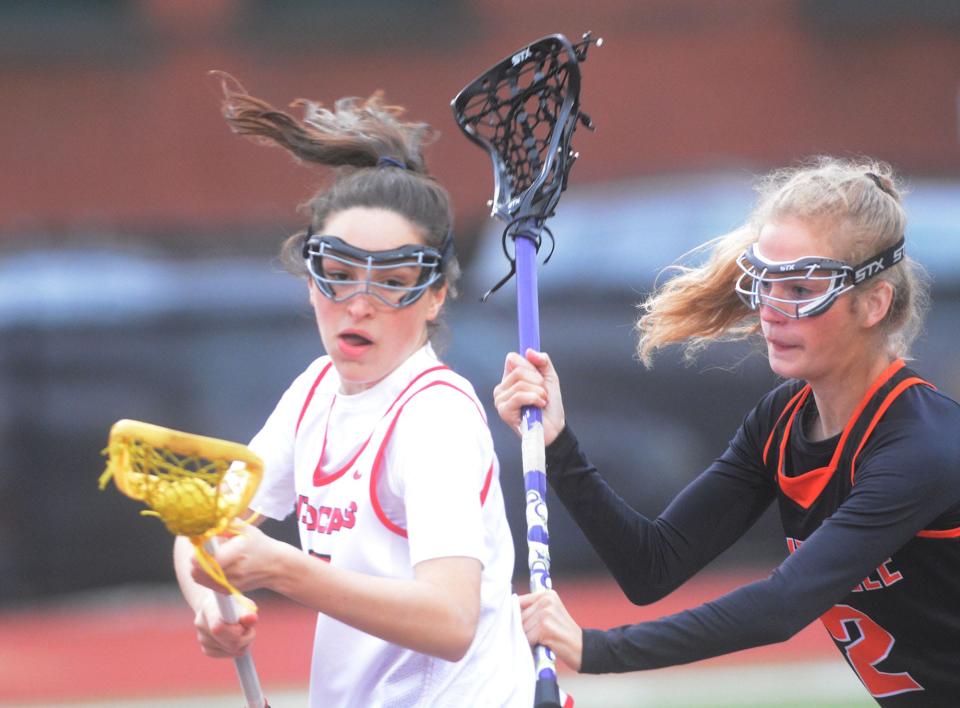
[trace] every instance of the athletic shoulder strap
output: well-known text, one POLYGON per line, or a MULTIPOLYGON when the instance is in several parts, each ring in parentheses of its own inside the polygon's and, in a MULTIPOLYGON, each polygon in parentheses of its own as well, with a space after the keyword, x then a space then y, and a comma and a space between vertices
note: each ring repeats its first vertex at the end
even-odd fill
POLYGON ((894 401, 908 388, 915 385, 933 386, 906 367, 903 360, 898 359, 883 371, 863 397, 844 428, 830 461, 826 466, 788 476, 784 468, 787 448, 792 428, 811 391, 809 385, 805 386, 787 403, 765 445, 763 456, 764 465, 776 460, 776 476, 778 485, 785 495, 805 509, 810 507, 833 477, 836 470, 849 471, 851 487, 854 482, 857 458, 878 423, 894 401), (772 452, 776 457, 770 458, 772 452))

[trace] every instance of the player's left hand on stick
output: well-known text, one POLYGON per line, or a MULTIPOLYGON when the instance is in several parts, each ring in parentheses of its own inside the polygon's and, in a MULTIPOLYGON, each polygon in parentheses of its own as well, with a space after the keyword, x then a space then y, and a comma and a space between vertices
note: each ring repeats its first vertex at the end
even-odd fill
POLYGON ((211 657, 222 658, 235 658, 241 656, 253 641, 256 635, 257 613, 246 611, 241 614, 237 623, 226 622, 223 618, 214 596, 210 594, 196 611, 194 622, 198 641, 204 654, 211 657))
POLYGON ((501 419, 519 433, 522 408, 526 406, 534 406, 541 409, 545 444, 549 446, 565 426, 565 416, 562 403, 559 378, 547 353, 527 349, 523 357, 513 351, 506 356, 502 380, 494 389, 494 402, 501 419))
MULTIPOLYGON (((276 559, 281 546, 289 546, 271 538, 252 525, 239 525, 231 528, 227 537, 220 537, 214 557, 230 583, 239 590, 244 591, 270 587, 278 565, 276 559)), ((191 574, 194 581, 221 593, 228 592, 225 588, 207 573, 195 557, 192 562, 191 574)))
POLYGON ((582 663, 583 637, 582 630, 569 614, 556 592, 550 590, 519 596, 523 628, 531 647, 540 644, 550 648, 561 661, 575 671, 580 671, 582 663))

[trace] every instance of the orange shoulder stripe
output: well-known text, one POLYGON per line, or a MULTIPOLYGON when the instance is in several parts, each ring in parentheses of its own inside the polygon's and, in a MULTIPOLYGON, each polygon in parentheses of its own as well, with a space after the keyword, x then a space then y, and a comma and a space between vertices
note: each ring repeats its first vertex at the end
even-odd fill
POLYGON ((940 530, 924 530, 920 531, 915 535, 918 537, 936 539, 960 538, 960 527, 956 528, 940 530))
POLYGON ((764 448, 762 458, 763 463, 767 465, 768 452, 780 423, 783 419, 791 410, 795 403, 800 399, 800 404, 805 399, 810 390, 810 386, 806 385, 799 390, 788 402, 781 413, 778 417, 772 429, 764 448))
POLYGON ((879 389, 898 371, 906 365, 902 359, 897 359, 888 366, 873 383, 862 398, 846 424, 828 465, 791 477, 786 476, 784 472, 784 462, 786 450, 789 440, 789 433, 800 405, 793 412, 786 425, 780 445, 778 465, 778 482, 780 487, 788 497, 805 509, 810 507, 826 486, 836 471, 845 445, 854 427, 866 407, 879 389))
POLYGON ((908 388, 917 385, 925 385, 931 388, 935 388, 932 384, 918 377, 910 377, 900 382, 886 397, 874 415, 851 459, 850 470, 851 485, 854 481, 855 469, 855 462, 861 450, 864 446, 881 418, 899 395, 908 388))

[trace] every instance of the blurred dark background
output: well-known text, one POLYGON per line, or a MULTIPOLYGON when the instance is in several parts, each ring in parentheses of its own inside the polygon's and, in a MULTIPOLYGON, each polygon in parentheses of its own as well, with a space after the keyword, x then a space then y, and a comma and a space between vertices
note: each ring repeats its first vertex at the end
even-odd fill
MULTIPOLYGON (((543 344, 561 371, 569 420, 593 458, 621 493, 646 513, 654 514, 722 449, 749 407, 774 382, 762 356, 743 346, 717 346, 690 368, 669 351, 648 372, 633 360, 635 306, 660 269, 704 239, 735 227, 750 209, 752 176, 816 153, 868 154, 891 162, 908 182, 908 247, 934 275, 934 308, 914 366, 954 397, 960 396, 960 362, 955 354, 960 308, 960 4, 953 0, 614 0, 533 2, 333 0, 53 0, 0 6, 0 334, 0 568, 0 603, 13 604, 127 583, 172 583, 167 531, 114 490, 96 491, 109 426, 123 416, 243 442, 254 434, 292 378, 321 352, 302 283, 281 272, 273 257, 281 241, 304 222, 296 207, 321 185, 324 177, 229 133, 219 113, 219 86, 205 72, 221 68, 240 78, 251 92, 282 106, 301 95, 326 101, 380 90, 440 133, 427 159, 458 207, 457 246, 466 272, 460 300, 449 307, 447 361, 473 381, 491 416, 522 577, 526 563, 518 441, 494 416, 490 392, 516 339, 511 285, 481 305, 477 298, 506 272, 497 225, 486 214, 493 180, 487 157, 458 133, 448 105, 455 93, 488 66, 542 35, 561 31, 575 41, 587 29, 606 41, 584 64, 582 102, 599 129, 576 134, 579 159, 552 225, 557 253, 540 273, 543 344)), ((555 579, 600 571, 596 557, 557 503, 550 510, 555 579)), ((717 565, 774 565, 784 552, 777 520, 770 514, 717 565)), ((293 538, 293 525, 275 524, 273 532, 293 538)))

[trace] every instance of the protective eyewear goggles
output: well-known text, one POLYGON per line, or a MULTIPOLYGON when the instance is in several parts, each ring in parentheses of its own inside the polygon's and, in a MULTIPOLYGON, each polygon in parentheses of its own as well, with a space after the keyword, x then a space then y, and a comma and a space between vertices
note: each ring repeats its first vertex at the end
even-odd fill
POLYGON ((306 266, 314 282, 322 294, 336 302, 341 302, 360 294, 366 294, 393 308, 403 308, 416 302, 428 288, 443 278, 442 268, 444 253, 449 250, 452 240, 450 234, 445 239, 443 252, 426 245, 406 245, 396 249, 380 251, 369 251, 355 247, 334 236, 314 234, 309 230, 302 250, 306 266))
POLYGON ((841 295, 902 260, 904 253, 904 237, 897 243, 861 264, 855 266, 830 258, 811 256, 789 261, 775 261, 765 258, 754 243, 736 260, 742 273, 735 284, 736 295, 753 311, 764 305, 788 317, 796 319, 823 314, 841 295))

